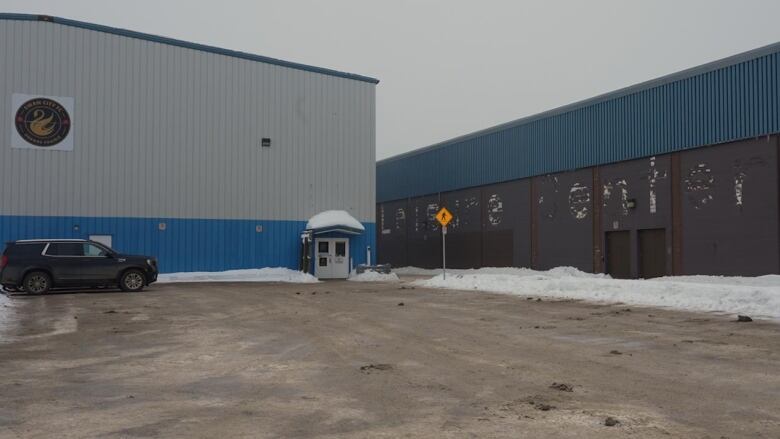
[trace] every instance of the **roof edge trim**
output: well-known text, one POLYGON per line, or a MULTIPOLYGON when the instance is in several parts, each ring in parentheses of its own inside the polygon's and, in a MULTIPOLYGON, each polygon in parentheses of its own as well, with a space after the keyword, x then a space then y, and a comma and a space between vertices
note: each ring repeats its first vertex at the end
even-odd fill
POLYGON ((197 43, 130 30, 85 22, 70 19, 44 15, 13 13, 0 13, 0 20, 33 21, 47 22, 74 27, 153 42, 232 57, 306 71, 375 84, 379 83, 378 79, 366 76, 324 68, 243 52, 197 43))

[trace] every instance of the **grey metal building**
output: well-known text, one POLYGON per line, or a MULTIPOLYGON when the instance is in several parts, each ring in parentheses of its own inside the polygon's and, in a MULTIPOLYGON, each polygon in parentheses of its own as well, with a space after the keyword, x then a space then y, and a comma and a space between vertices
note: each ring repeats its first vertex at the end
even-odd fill
POLYGON ((778 177, 780 118, 780 43, 752 51, 383 160, 377 163, 378 260, 398 266, 441 267, 441 232, 432 215, 443 205, 455 215, 447 237, 448 264, 454 267, 517 266, 544 269, 565 265, 591 272, 607 272, 616 277, 651 277, 676 274, 715 274, 756 275, 780 272, 780 235, 778 177))
POLYGON ((346 210, 366 226, 366 234, 351 238, 351 256, 356 264, 362 262, 374 239, 375 173, 375 88, 377 79, 120 29, 46 16, 0 13, 0 95, 7 101, 0 111, 0 181, 0 240, 101 236, 121 251, 158 255, 162 271, 191 271, 272 266, 298 267, 300 234, 310 216, 327 209, 346 210))

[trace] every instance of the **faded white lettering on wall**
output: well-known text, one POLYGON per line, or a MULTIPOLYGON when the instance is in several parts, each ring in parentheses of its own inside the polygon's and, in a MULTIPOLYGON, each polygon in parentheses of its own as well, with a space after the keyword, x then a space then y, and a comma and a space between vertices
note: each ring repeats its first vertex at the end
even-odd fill
POLYGON ((449 229, 453 230, 470 225, 471 223, 470 219, 472 211, 476 209, 478 212, 479 206, 479 202, 477 197, 469 197, 462 199, 456 199, 451 202, 450 210, 453 215, 453 219, 448 226, 449 229))
POLYGON ((713 198, 711 191, 715 183, 715 178, 712 171, 706 163, 699 163, 688 170, 684 179, 684 187, 689 204, 696 209, 701 209, 711 202, 713 198))
POLYGON ((500 225, 503 219, 503 201, 498 194, 492 194, 488 199, 487 206, 488 220, 491 225, 496 226, 500 225))
POLYGON ((667 178, 667 170, 659 171, 656 165, 657 165, 656 157, 654 156, 650 158, 650 169, 646 177, 649 184, 649 210, 651 214, 655 214, 657 211, 657 196, 656 187, 658 180, 667 178))
POLYGON ((552 186, 552 195, 549 200, 545 200, 544 195, 540 195, 538 201, 540 208, 540 212, 543 217, 550 219, 556 218, 558 208, 557 203, 557 198, 554 194, 558 194, 559 183, 557 177, 548 175, 541 179, 540 186, 541 187, 540 192, 546 192, 544 189, 545 186, 552 186))
POLYGON ((434 219, 436 215, 440 209, 438 203, 429 203, 427 206, 425 222, 428 226, 428 230, 434 232, 439 230, 438 222, 434 219))
POLYGON ((609 181, 603 184, 602 199, 602 205, 606 208, 613 195, 613 191, 618 190, 620 212, 623 216, 627 216, 629 212, 628 205, 628 183, 624 178, 616 181, 609 181))
POLYGON ((404 229, 405 229, 406 219, 405 209, 403 208, 398 208, 395 213, 395 229, 400 231, 404 229))
POLYGON ((385 209, 384 205, 380 205, 380 216, 381 232, 383 235, 390 234, 392 230, 388 227, 387 227, 385 215, 385 209))
POLYGON ((568 199, 570 212, 575 219, 580 220, 585 219, 588 215, 590 209, 591 195, 590 189, 586 186, 576 182, 570 189, 568 199))
POLYGON ((735 205, 740 211, 743 209, 744 195, 744 185, 746 177, 748 176, 747 171, 756 166, 764 166, 766 163, 762 157, 755 156, 746 160, 738 159, 734 161, 734 187, 735 205))

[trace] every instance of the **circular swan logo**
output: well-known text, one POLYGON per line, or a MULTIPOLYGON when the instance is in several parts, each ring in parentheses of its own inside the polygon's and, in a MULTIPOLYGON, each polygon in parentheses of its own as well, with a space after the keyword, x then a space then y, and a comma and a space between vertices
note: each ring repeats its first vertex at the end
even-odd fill
POLYGON ((16 129, 20 136, 32 145, 43 147, 50 147, 56 145, 65 139, 70 131, 71 121, 69 114, 61 104, 49 98, 36 98, 27 101, 19 107, 16 113, 15 122, 16 129))

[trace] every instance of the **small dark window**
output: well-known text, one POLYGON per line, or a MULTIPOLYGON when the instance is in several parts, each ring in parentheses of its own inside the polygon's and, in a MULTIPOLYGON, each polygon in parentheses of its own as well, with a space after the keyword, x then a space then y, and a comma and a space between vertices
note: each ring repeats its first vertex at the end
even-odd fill
POLYGON ((50 244, 46 254, 53 256, 84 256, 84 243, 75 242, 73 243, 52 243, 50 244))
POLYGON ((326 257, 323 257, 319 258, 319 266, 324 267, 328 266, 327 265, 327 259, 326 257))
POLYGON ((318 243, 318 252, 321 253, 329 253, 329 242, 327 241, 322 241, 318 243))
POLYGON ((335 250, 337 258, 338 257, 342 257, 346 256, 346 243, 344 242, 336 242, 336 246, 335 250))
POLYGON ((262 138, 261 142, 261 146, 264 147, 271 147, 271 139, 269 138, 262 138))
POLYGON ((45 244, 41 243, 39 244, 19 244, 10 246, 6 251, 6 255, 9 256, 25 257, 34 256, 40 255, 45 247, 45 244))

